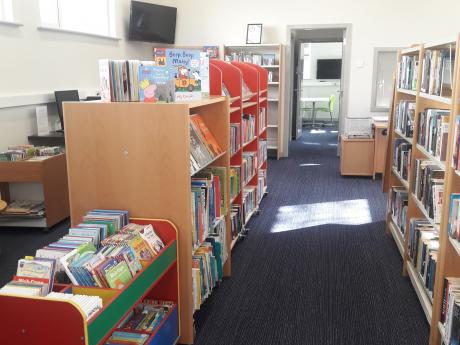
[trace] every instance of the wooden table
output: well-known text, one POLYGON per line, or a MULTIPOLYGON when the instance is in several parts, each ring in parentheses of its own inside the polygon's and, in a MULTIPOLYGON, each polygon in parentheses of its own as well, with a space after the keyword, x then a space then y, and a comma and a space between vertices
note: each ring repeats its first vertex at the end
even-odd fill
POLYGON ((301 100, 299 101, 307 103, 312 103, 312 126, 315 127, 316 115, 316 103, 319 102, 329 102, 329 97, 303 97, 299 99, 301 100))

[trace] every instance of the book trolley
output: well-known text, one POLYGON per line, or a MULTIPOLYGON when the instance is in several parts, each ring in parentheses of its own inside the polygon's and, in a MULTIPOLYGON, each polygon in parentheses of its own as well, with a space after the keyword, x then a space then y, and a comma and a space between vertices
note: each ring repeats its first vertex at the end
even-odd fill
MULTIPOLYGON (((230 94, 230 123, 237 124, 242 128, 242 120, 243 114, 248 113, 255 115, 256 136, 248 142, 243 142, 243 135, 240 136, 241 140, 238 144, 237 150, 230 155, 230 166, 242 167, 243 152, 258 152, 261 140, 267 141, 268 117, 268 107, 267 92, 268 82, 267 77, 268 73, 265 69, 255 64, 238 62, 226 62, 214 59, 210 61, 210 92, 214 95, 222 95, 222 85, 224 84, 230 94), (250 89, 250 93, 243 96, 242 87, 243 79, 250 89), (263 107, 266 115, 264 123, 260 123, 259 112, 263 107)), ((244 199, 243 195, 245 186, 254 186, 257 190, 257 194, 263 197, 267 192, 267 182, 262 188, 258 183, 259 170, 267 170, 267 159, 259 159, 255 173, 244 182, 242 176, 239 184, 241 187, 237 194, 230 201, 232 205, 240 205, 241 209, 244 209, 244 199)), ((246 225, 254 214, 258 211, 261 198, 257 199, 257 207, 251 212, 247 214, 242 213, 242 221, 243 227, 238 235, 233 238, 231 248, 235 245, 239 238, 246 233, 247 229, 246 225)))
POLYGON ((450 49, 456 54, 459 50, 459 37, 447 40, 417 45, 410 48, 401 50, 398 54, 398 62, 404 56, 412 56, 418 58, 417 72, 418 76, 415 90, 395 88, 393 109, 390 114, 389 133, 387 157, 385 170, 387 175, 384 180, 384 190, 389 190, 393 185, 408 191, 408 206, 405 226, 406 230, 403 235, 391 214, 392 200, 389 192, 387 214, 387 232, 393 236, 403 260, 403 275, 408 275, 419 299, 427 319, 430 324, 430 345, 447 344, 444 339, 444 328, 440 321, 443 305, 444 281, 446 277, 460 278, 460 244, 448 235, 450 199, 451 193, 460 193, 460 172, 451 166, 454 148, 456 118, 460 113, 460 80, 459 67, 460 59, 456 56, 452 68, 452 95, 437 96, 421 92, 421 79, 425 50, 450 49), (439 248, 437 252, 435 281, 432 298, 428 293, 423 279, 414 266, 409 254, 410 247, 409 226, 411 218, 425 218, 439 233, 439 248), (422 204, 412 192, 415 183, 414 170, 416 159, 424 159, 435 162, 444 173, 441 221, 438 225, 430 218, 422 204), (430 108, 448 110, 450 111, 446 158, 445 162, 440 160, 425 150, 418 142, 418 130, 421 119, 420 112, 430 108), (395 127, 395 111, 397 104, 402 100, 407 100, 415 102, 415 116, 413 136, 409 138, 395 127), (408 141, 412 146, 412 151, 409 168, 408 180, 404 180, 392 166, 394 155, 393 144, 396 139, 408 141))
POLYGON ((29 297, 6 295, 0 295, 0 321, 2 325, 2 340, 8 340, 7 344, 27 345, 32 344, 44 344, 89 345, 104 344, 112 332, 117 330, 117 326, 124 317, 145 299, 161 299, 175 302, 176 306, 165 317, 153 333, 149 333, 149 338, 146 344, 175 344, 179 337, 178 277, 177 248, 177 228, 168 220, 131 218, 130 221, 140 224, 152 224, 166 245, 157 256, 153 259, 121 290, 93 287, 88 287, 59 284, 54 285, 53 290, 57 292, 70 292, 76 294, 98 296, 103 299, 103 307, 88 322, 79 307, 72 302, 39 297, 33 298, 29 297))
MULTIPOLYGON (((225 167, 229 177, 229 103, 226 97, 212 97, 189 103, 158 104, 134 102, 111 102, 65 103, 64 108, 70 205, 72 223, 78 222, 87 210, 101 207, 128 210, 131 215, 157 219, 166 219, 174 223, 178 230, 178 253, 177 262, 179 273, 178 283, 179 295, 180 344, 194 344, 194 327, 192 281, 192 229, 190 151, 190 114, 199 114, 222 148, 223 153, 215 158, 209 165, 225 167)), ((228 257, 223 268, 223 276, 231 276, 230 224, 228 208, 222 219, 226 222, 228 257)), ((226 205, 230 205, 229 194, 229 183, 227 183, 226 205)))

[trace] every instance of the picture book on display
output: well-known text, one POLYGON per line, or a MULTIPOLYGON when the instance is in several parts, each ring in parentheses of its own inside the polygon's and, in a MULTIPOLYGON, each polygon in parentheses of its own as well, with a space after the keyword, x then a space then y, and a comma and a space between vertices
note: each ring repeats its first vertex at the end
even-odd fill
POLYGON ((139 69, 139 102, 156 103, 169 103, 174 101, 175 97, 175 87, 174 80, 170 79, 169 73, 167 67, 140 64, 139 69))
POLYGON ((209 92, 209 58, 202 58, 200 50, 175 49, 159 48, 154 48, 154 61, 156 66, 166 66, 169 72, 170 78, 174 80, 175 84, 175 101, 191 101, 201 99, 202 95, 202 91, 209 92), (202 67, 202 63, 208 65, 202 67), (205 85, 203 91, 203 84, 205 85))

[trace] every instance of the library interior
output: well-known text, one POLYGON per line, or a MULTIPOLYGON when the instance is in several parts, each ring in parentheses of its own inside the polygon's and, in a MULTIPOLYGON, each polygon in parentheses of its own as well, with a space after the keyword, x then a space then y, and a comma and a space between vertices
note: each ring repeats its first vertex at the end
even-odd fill
POLYGON ((286 0, 282 5, 265 1, 151 0, 0 0, 0 317, 0 345, 113 345, 118 344, 185 345, 460 345, 460 61, 455 54, 460 45, 459 0, 343 1, 286 0))

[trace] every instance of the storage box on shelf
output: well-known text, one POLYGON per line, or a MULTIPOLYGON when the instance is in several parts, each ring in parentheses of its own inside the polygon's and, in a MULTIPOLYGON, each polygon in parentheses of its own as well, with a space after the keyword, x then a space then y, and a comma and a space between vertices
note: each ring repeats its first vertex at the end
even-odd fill
MULTIPOLYGON (((456 118, 459 113, 459 60, 455 59, 459 44, 458 38, 454 39, 419 45, 400 51, 398 55, 399 66, 397 88, 395 95, 387 157, 387 172, 394 161, 396 152, 393 148, 396 142, 411 144, 410 164, 408 166, 407 183, 403 183, 397 169, 393 169, 389 181, 389 186, 399 186, 409 193, 404 240, 404 251, 403 272, 408 274, 431 326, 430 337, 430 345, 438 345, 444 336, 444 326, 442 316, 445 309, 445 279, 449 277, 460 278, 460 257, 455 247, 457 241, 448 235, 450 201, 452 193, 460 193, 460 179, 452 165, 455 154, 455 138, 459 135, 455 128, 456 118), (427 255, 422 260, 418 254, 420 249, 427 255)), ((393 220, 389 212, 386 224, 391 231, 393 220)), ((394 209, 393 200, 388 199, 389 210, 394 209)))
POLYGON ((69 203, 67 177, 66 156, 64 153, 41 160, 33 160, 15 161, 11 162, 5 161, 0 161, 0 194, 2 199, 8 202, 11 202, 9 183, 21 182, 31 182, 41 184, 43 191, 43 198, 45 206, 45 216, 38 218, 0 218, 0 226, 21 226, 30 227, 49 228, 68 217, 69 217, 69 203))
POLYGON ((3 326, 2 335, 10 343, 24 345, 33 343, 48 344, 90 345, 103 344, 117 328, 121 320, 146 299, 157 299, 170 301, 177 304, 174 308, 152 332, 140 332, 148 337, 146 344, 176 344, 179 336, 178 277, 177 248, 177 229, 172 223, 166 220, 159 220, 133 218, 129 220, 138 224, 152 224, 165 245, 158 255, 154 258, 122 289, 115 289, 58 284, 54 284, 54 292, 67 292, 75 294, 101 297, 103 302, 103 308, 88 320, 79 307, 72 302, 41 297, 30 297, 7 295, 0 295, 0 305, 2 310, 0 317, 3 326))
POLYGON ((224 46, 224 57, 226 61, 233 61, 244 62, 254 64, 267 71, 267 85, 259 88, 260 98, 259 102, 265 105, 267 110, 267 139, 269 152, 274 153, 277 159, 284 155, 283 138, 284 119, 283 106, 284 83, 283 74, 283 66, 284 50, 282 44, 263 44, 259 45, 224 46))
MULTIPOLYGON (((192 288, 192 210, 190 164, 190 130, 191 114, 199 114, 210 131, 214 136, 223 152, 211 165, 224 168, 229 177, 230 154, 229 147, 229 129, 230 117, 228 100, 223 97, 213 97, 190 103, 155 104, 141 103, 65 103, 66 139, 68 162, 69 190, 72 223, 76 222, 87 210, 100 207, 129 210, 130 214, 153 218, 163 218, 171 220, 178 227, 179 297, 181 336, 179 343, 192 344, 194 340, 194 325, 193 312, 195 304, 192 288)), ((223 268, 224 276, 229 276, 231 272, 231 231, 229 207, 223 215, 225 219, 228 256, 223 268)), ((229 184, 227 179, 225 198, 225 205, 229 205, 229 184)))

